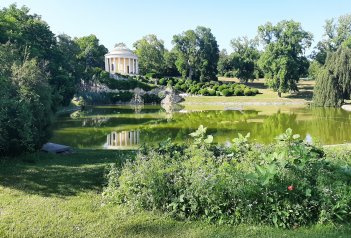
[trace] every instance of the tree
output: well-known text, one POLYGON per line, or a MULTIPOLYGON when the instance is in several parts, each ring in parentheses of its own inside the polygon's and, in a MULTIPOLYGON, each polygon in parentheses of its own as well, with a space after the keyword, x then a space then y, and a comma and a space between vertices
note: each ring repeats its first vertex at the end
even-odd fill
POLYGON ((8 43, 5 45, 0 45, 0 125, 0 156, 7 155, 13 155, 21 153, 25 151, 32 151, 41 147, 43 143, 47 141, 51 131, 50 128, 52 115, 51 106, 51 89, 49 85, 44 68, 37 63, 34 59, 29 60, 25 59, 22 64, 19 59, 19 54, 15 47, 8 43))
POLYGON ((86 70, 89 68, 100 67, 98 68, 103 68, 104 66, 105 59, 104 57, 108 52, 107 48, 99 43, 99 40, 95 35, 91 34, 92 35, 82 37, 80 38, 75 38, 74 40, 77 45, 78 45, 80 50, 77 56, 77 58, 80 63, 84 68, 86 70))
POLYGON ((176 64, 177 59, 177 55, 173 50, 169 51, 165 49, 164 56, 164 70, 163 74, 166 76, 178 76, 180 75, 177 69, 176 64))
POLYGON ((257 39, 249 39, 246 37, 242 37, 244 38, 239 37, 239 38, 234 39, 230 42, 234 51, 231 55, 231 59, 233 68, 233 76, 238 78, 241 82, 246 82, 249 80, 253 80, 254 78, 258 78, 259 72, 257 62, 260 56, 260 53, 257 48, 258 44, 257 39))
POLYGON ((202 81, 208 81, 216 79, 217 72, 217 65, 219 58, 219 51, 217 42, 210 29, 203 27, 199 26, 195 30, 190 30, 186 31, 181 34, 173 36, 173 44, 175 45, 174 49, 177 54, 177 58, 176 65, 179 71, 182 75, 184 77, 188 76, 189 79, 194 79, 202 81))
POLYGON ((227 49, 222 49, 219 54, 219 58, 217 68, 219 75, 224 76, 226 76, 228 72, 229 72, 233 69, 232 62, 229 55, 228 54, 226 50, 227 49))
POLYGON ((53 97, 52 97, 54 106, 52 107, 56 108, 62 105, 67 106, 70 102, 77 90, 77 86, 81 78, 83 78, 84 66, 79 64, 77 57, 80 52, 80 47, 72 38, 65 34, 57 35, 57 43, 52 50, 52 58, 49 65, 51 76, 49 79, 50 84, 54 90, 53 91, 53 97))
POLYGON ((337 51, 332 53, 328 53, 324 67, 320 71, 317 77, 316 82, 314 93, 313 101, 316 106, 335 107, 340 107, 343 103, 345 99, 350 99, 351 93, 351 48, 341 45, 337 51))
POLYGON ((328 19, 325 24, 324 29, 325 30, 324 37, 321 41, 317 43, 317 45, 312 53, 311 57, 316 60, 323 66, 325 62, 327 57, 327 52, 334 52, 342 45, 345 40, 351 39, 351 14, 347 14, 339 17, 337 22, 333 19, 328 19))
POLYGON ((164 58, 166 50, 165 49, 163 40, 159 40, 156 35, 151 34, 143 37, 143 38, 135 42, 133 45, 136 49, 136 53, 138 57, 139 65, 139 70, 141 74, 154 73, 163 74, 165 67, 165 58, 164 58))
POLYGON ((300 77, 307 75, 309 63, 304 54, 306 49, 310 47, 312 39, 312 34, 303 30, 300 23, 291 20, 289 21, 281 21, 275 26, 270 23, 266 23, 265 25, 259 26, 258 30, 259 36, 264 45, 264 51, 261 56, 258 63, 265 75, 267 85, 275 91, 277 91, 280 97, 282 92, 286 92, 290 90, 297 91, 297 83, 300 77))

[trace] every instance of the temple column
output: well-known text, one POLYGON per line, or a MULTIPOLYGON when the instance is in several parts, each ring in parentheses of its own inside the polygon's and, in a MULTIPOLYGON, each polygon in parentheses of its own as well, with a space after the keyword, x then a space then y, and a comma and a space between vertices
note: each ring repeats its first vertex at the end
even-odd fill
POLYGON ((124 58, 124 75, 126 72, 126 58, 124 58))
POLYGON ((124 134, 125 142, 125 146, 129 145, 128 144, 127 131, 125 131, 124 134))
POLYGON ((132 146, 133 145, 133 141, 132 132, 128 132, 129 136, 130 145, 132 146))
POLYGON ((119 140, 120 138, 119 143, 121 147, 122 145, 122 132, 119 132, 119 140))
POLYGON ((128 74, 132 73, 131 72, 131 58, 129 58, 129 67, 128 74))
POLYGON ((119 56, 118 61, 118 72, 119 74, 121 70, 120 66, 122 65, 120 65, 121 63, 121 59, 119 56))
POLYGON ((140 132, 138 129, 137 134, 137 140, 136 141, 138 145, 140 142, 140 132))

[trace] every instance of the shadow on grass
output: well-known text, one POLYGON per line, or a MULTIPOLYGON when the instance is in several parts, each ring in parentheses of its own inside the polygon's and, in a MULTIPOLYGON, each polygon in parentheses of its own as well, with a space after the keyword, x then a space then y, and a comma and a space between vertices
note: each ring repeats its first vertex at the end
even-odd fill
POLYGON ((312 100, 313 96, 313 91, 299 91, 299 92, 286 96, 286 98, 297 99, 301 99, 312 100))
POLYGON ((66 155, 47 154, 42 152, 38 152, 30 155, 25 155, 9 160, 0 161, 0 185, 16 189, 31 194, 38 194, 42 196, 57 196, 61 197, 68 196, 73 196, 84 191, 93 191, 100 192, 105 182, 104 175, 109 164, 115 163, 120 164, 128 158, 132 158, 134 153, 131 151, 118 151, 96 150, 80 150, 75 153, 66 155))

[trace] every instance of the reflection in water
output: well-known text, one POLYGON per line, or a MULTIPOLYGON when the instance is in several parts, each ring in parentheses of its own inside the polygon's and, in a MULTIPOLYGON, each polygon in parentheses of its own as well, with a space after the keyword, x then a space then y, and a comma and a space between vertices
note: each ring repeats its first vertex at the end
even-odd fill
POLYGON ((128 106, 100 107, 91 108, 81 113, 80 117, 59 116, 55 123, 54 136, 50 141, 80 148, 101 148, 103 144, 105 148, 130 148, 138 144, 140 140, 149 144, 156 144, 171 137, 174 142, 183 142, 189 139, 189 134, 197 129, 200 124, 208 128, 206 133, 214 135, 214 143, 227 144, 240 133, 244 135, 251 133, 250 140, 262 143, 273 143, 275 137, 284 132, 287 128, 291 128, 295 134, 300 134, 308 143, 317 142, 324 144, 335 144, 351 142, 351 113, 338 109, 313 108, 271 107, 245 108, 241 111, 233 110, 190 111, 171 108, 164 109, 159 106, 150 106, 146 105, 138 108, 128 106))
POLYGON ((136 131, 129 131, 113 132, 107 135, 107 140, 105 146, 105 148, 110 149, 118 149, 129 148, 134 147, 140 144, 140 131, 138 130, 136 131))

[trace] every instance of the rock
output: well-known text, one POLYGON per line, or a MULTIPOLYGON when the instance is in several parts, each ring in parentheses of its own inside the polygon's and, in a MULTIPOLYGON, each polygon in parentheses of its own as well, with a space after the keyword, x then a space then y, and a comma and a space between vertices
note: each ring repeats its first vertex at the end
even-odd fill
POLYGON ((72 148, 71 147, 59 144, 51 143, 50 142, 45 144, 44 144, 41 150, 46 152, 53 153, 57 153, 55 154, 62 153, 70 153, 72 152, 72 148))
POLYGON ((344 104, 346 105, 342 105, 341 108, 347 111, 351 111, 351 104, 344 104))

